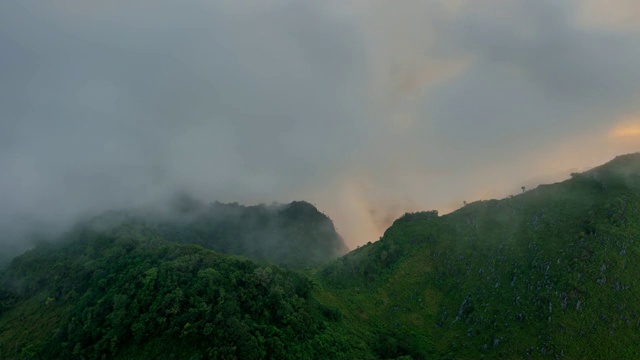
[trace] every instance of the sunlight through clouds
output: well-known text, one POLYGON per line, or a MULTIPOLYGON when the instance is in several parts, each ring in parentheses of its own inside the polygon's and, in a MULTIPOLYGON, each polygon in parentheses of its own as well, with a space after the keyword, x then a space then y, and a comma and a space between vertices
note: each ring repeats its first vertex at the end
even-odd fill
POLYGON ((640 138, 640 116, 624 121, 616 125, 610 132, 610 137, 618 139, 640 138))
POLYGON ((405 211, 438 209, 443 213, 481 197, 504 196, 568 174, 569 168, 594 166, 620 154, 640 150, 640 118, 637 106, 640 82, 640 0, 338 0, 316 1, 276 0, 116 0, 107 2, 98 0, 0 1, 0 229, 15 212, 65 223, 91 209, 101 210, 156 201, 180 188, 208 201, 252 203, 310 200, 332 217, 351 248, 378 237, 391 220, 405 211), (98 181, 86 174, 101 174, 98 181))

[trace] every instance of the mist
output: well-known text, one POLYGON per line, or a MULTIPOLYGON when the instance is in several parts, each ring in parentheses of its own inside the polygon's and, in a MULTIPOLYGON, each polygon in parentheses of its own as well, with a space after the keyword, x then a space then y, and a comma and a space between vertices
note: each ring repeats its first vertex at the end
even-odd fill
POLYGON ((350 248, 376 240, 395 218, 407 211, 438 209, 442 214, 462 206, 462 202, 506 196, 541 183, 556 181, 609 160, 616 155, 640 150, 640 21, 640 5, 630 1, 511 1, 507 0, 455 1, 338 1, 308 2, 284 0, 256 1, 95 1, 63 0, 47 2, 29 0, 0 3, 0 212, 1 244, 16 248, 27 247, 24 234, 60 230, 80 218, 106 210, 166 203, 177 192, 185 191, 206 203, 216 201, 250 204, 307 200, 331 217, 350 248))

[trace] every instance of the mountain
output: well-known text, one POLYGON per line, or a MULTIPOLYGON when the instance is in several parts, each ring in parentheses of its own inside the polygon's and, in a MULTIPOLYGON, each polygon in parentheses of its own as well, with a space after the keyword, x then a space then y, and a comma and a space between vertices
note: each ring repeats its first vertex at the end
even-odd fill
POLYGON ((362 247, 319 270, 325 291, 319 293, 322 302, 340 309, 354 333, 372 346, 379 358, 392 358, 405 355, 414 358, 507 358, 640 359, 640 290, 640 176, 640 153, 619 157, 606 164, 553 185, 546 185, 506 199, 473 202, 448 215, 440 216, 433 212, 407 214, 394 222, 379 241, 362 247))
MULTIPOLYGON (((606 164, 558 183, 539 187, 505 199, 473 202, 450 214, 441 216, 435 211, 406 214, 394 222, 381 239, 311 269, 299 270, 209 250, 187 242, 201 242, 219 230, 196 231, 199 221, 211 225, 204 206, 186 201, 183 219, 168 221, 131 220, 128 214, 110 224, 104 219, 72 230, 63 241, 42 245, 14 259, 0 276, 0 359, 184 358, 189 359, 502 359, 507 358, 640 359, 640 208, 640 153, 621 156, 606 164)), ((306 202, 299 207, 271 208, 296 227, 314 213, 306 202)), ((246 239, 255 239, 266 226, 250 225, 257 232, 246 239)))
POLYGON ((325 330, 324 319, 335 319, 335 311, 320 304, 311 297, 312 280, 299 273, 276 266, 218 253, 198 246, 171 243, 155 235, 154 231, 140 225, 125 224, 107 231, 77 230, 70 234, 67 244, 42 245, 13 260, 3 275, 3 284, 0 294, 0 359, 73 359, 128 358, 198 359, 203 358, 228 359, 258 359, 265 358, 298 359, 321 350, 321 344, 331 339, 325 330))
POLYGON ((152 211, 111 211, 90 220, 86 225, 97 229, 101 229, 124 223, 134 223, 143 224, 163 238, 171 242, 200 245, 205 248, 229 254, 245 256, 254 260, 269 261, 285 266, 302 267, 321 264, 346 253, 347 249, 342 239, 337 233, 331 220, 311 204, 303 201, 297 201, 287 204, 244 206, 236 203, 226 204, 216 202, 209 205, 202 204, 185 194, 179 194, 172 200, 170 208, 152 211))

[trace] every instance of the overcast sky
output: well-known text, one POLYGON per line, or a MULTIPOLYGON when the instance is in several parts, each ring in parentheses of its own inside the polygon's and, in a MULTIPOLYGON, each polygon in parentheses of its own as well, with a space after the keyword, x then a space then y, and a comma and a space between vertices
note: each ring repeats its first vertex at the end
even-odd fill
POLYGON ((87 212, 159 201, 177 190, 187 190, 204 199, 249 204, 309 200, 332 218, 350 247, 376 240, 393 219, 407 211, 437 209, 443 213, 456 209, 465 201, 502 197, 537 184, 561 180, 571 172, 601 164, 616 155, 640 150, 640 2, 633 0, 473 0, 420 1, 400 0, 177 0, 19 0, 0 3, 0 226, 8 226, 24 216, 60 224, 87 212))

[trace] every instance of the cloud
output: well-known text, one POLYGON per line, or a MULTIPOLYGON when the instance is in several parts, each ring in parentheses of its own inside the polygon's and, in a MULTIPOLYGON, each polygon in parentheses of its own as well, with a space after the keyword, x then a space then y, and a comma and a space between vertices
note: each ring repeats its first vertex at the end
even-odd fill
POLYGON ((640 4, 634 0, 618 0, 614 1, 600 0, 586 0, 582 1, 575 1, 579 9, 578 14, 578 22, 586 27, 595 27, 611 31, 640 31, 640 4))
POLYGON ((331 216, 351 247, 376 239, 393 218, 407 211, 435 209, 446 211, 478 197, 505 194, 592 162, 603 160, 616 152, 639 150, 632 137, 614 137, 626 116, 638 113, 637 96, 640 92, 640 37, 625 14, 634 14, 635 2, 617 2, 605 25, 588 19, 604 2, 487 0, 425 1, 360 0, 313 2, 282 0, 254 1, 125 1, 27 0, 0 3, 0 206, 4 227, 21 217, 62 225, 88 212, 161 201, 177 191, 188 191, 203 199, 251 203, 308 199, 331 216), (599 148, 585 145, 595 135, 599 148))

